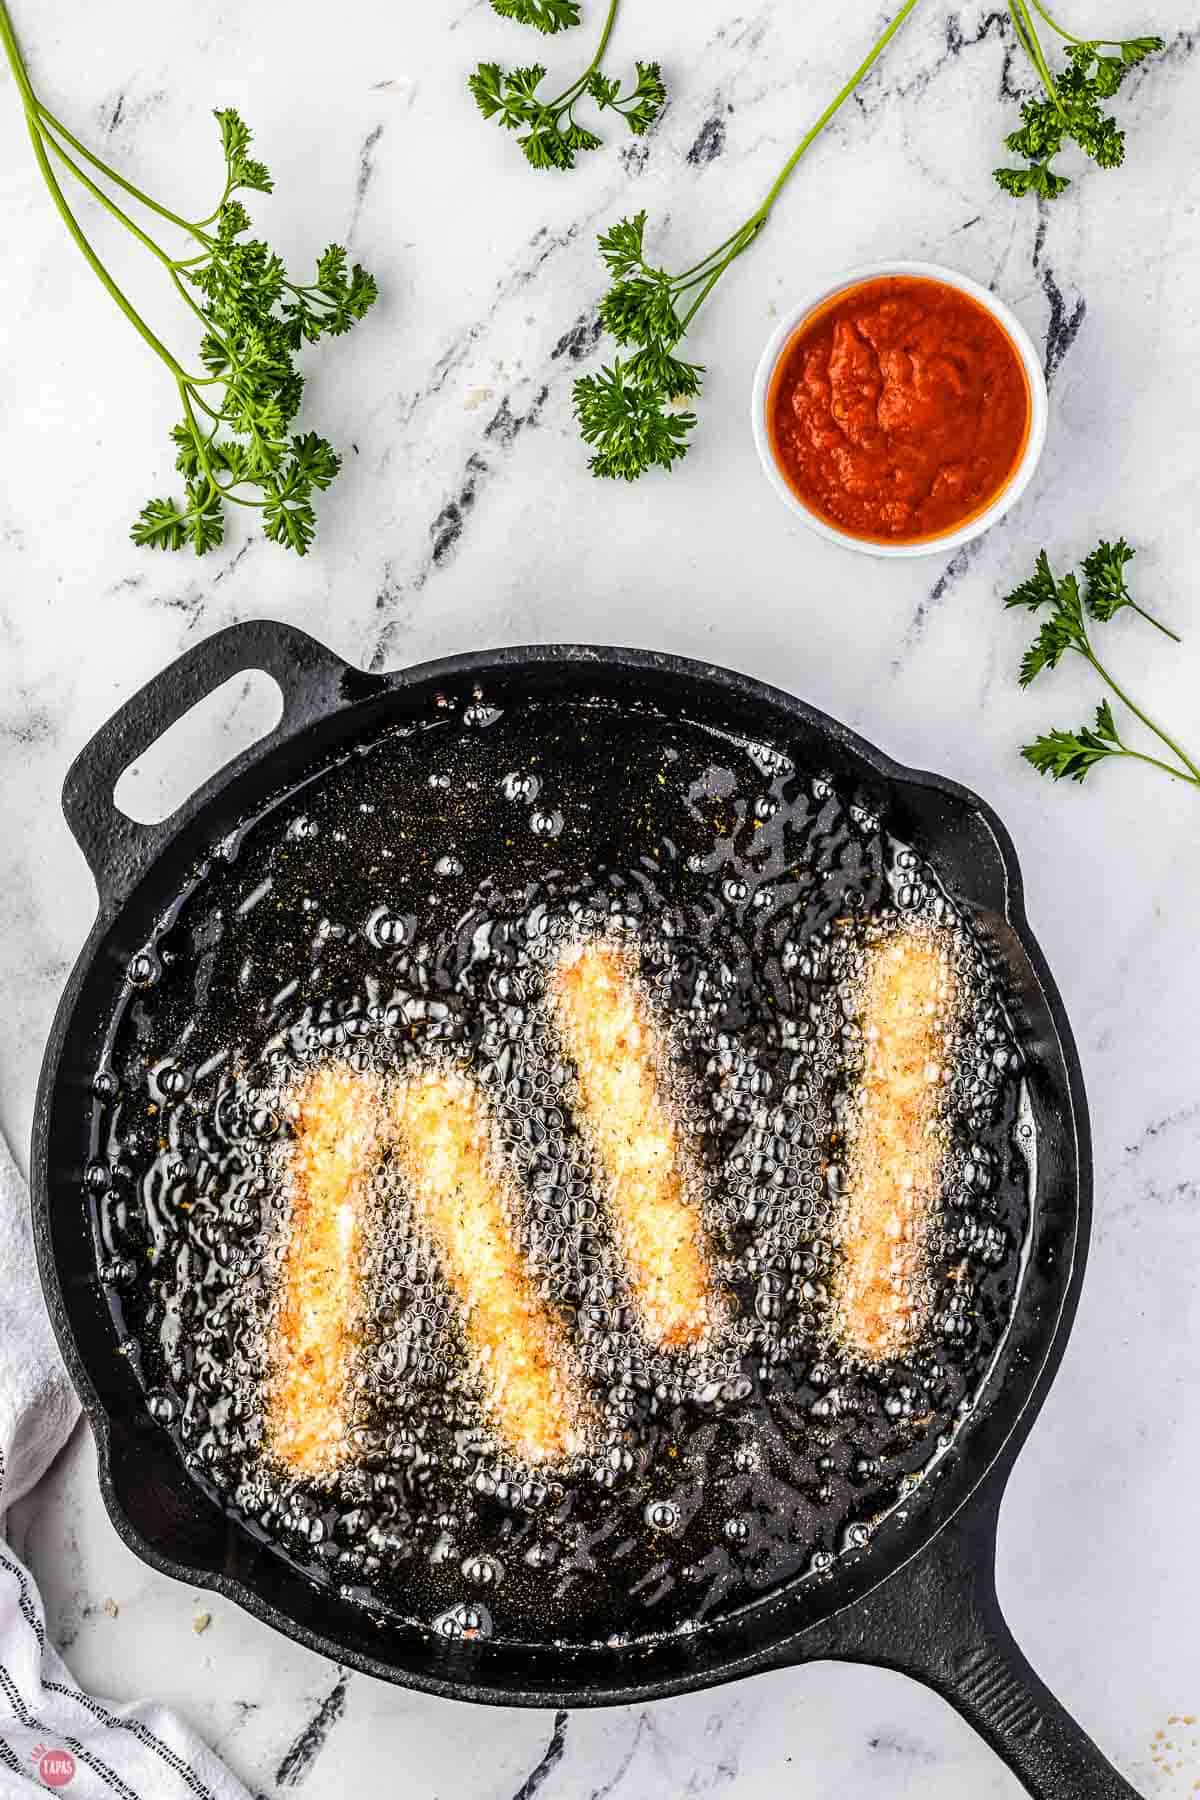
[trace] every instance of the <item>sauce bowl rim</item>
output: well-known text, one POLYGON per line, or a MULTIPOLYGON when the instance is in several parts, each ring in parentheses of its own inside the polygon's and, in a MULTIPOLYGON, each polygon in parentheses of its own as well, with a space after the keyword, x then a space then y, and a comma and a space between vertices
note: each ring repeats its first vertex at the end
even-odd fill
POLYGON ((912 260, 890 260, 856 266, 829 277, 788 310, 774 328, 759 359, 752 384, 751 424, 758 457, 771 487, 795 515, 814 533, 849 550, 881 558, 910 558, 953 551, 980 536, 998 522, 1024 494, 1040 461, 1048 429, 1049 397, 1042 362, 1028 331, 1007 304, 973 278, 936 263, 912 260), (778 463, 771 441, 767 410, 772 380, 782 355, 802 324, 837 295, 873 280, 906 276, 935 281, 970 296, 1003 328, 1021 358, 1029 389, 1030 417, 1025 445, 1016 467, 990 504, 955 529, 911 542, 891 542, 857 536, 834 525, 807 505, 790 485, 778 463))

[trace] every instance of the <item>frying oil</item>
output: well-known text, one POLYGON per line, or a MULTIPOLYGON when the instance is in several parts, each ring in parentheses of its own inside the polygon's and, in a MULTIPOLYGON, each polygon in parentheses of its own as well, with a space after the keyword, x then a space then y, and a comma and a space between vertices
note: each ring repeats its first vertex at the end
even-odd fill
POLYGON ((194 1477, 246 1527, 322 1584, 444 1635, 587 1643, 691 1629, 863 1546, 949 1446, 1004 1338, 1029 1223, 1021 1058, 990 957, 932 868, 890 833, 873 800, 786 747, 753 743, 632 705, 547 699, 502 712, 479 697, 313 771, 214 849, 129 964, 94 1089, 89 1191, 100 1267, 123 1348, 194 1477), (363 1327, 351 1374, 349 1452, 337 1473, 318 1481, 286 1474, 264 1450, 264 1405, 287 1234, 293 1095, 312 1070, 335 1059, 384 1080, 442 1061, 481 1084, 518 1208, 512 1227, 533 1280, 568 1332, 593 1421, 585 1448, 556 1465, 523 1465, 496 1436, 464 1343, 461 1314, 388 1155, 381 1157, 362 1220, 363 1327), (929 1254, 930 1328, 903 1360, 863 1367, 837 1347, 832 1302, 847 1115, 864 1052, 855 1005, 870 941, 905 921, 942 934, 964 1007, 954 1067, 944 1072, 946 1152, 929 1254), (660 1037, 659 1062, 719 1290, 710 1330, 686 1350, 658 1348, 641 1332, 548 997, 554 971, 568 947, 597 938, 622 946, 660 1037))

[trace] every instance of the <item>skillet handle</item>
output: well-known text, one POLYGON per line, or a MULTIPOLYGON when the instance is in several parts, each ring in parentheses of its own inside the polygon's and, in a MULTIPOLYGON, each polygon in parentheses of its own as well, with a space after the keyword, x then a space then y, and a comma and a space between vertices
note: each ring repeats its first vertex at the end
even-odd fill
POLYGON ((1139 1800, 1135 1789, 1123 1778, 1035 1672, 1019 1648, 1001 1612, 995 1588, 994 1565, 1000 1491, 977 1495, 914 1560, 844 1617, 853 1621, 832 1654, 836 1659, 868 1662, 894 1669, 926 1684, 948 1701, 1005 1762, 1035 1800, 1139 1800))
POLYGON ((239 672, 260 669, 274 677, 283 695, 283 713, 277 728, 214 776, 205 789, 223 783, 248 761, 381 682, 353 668, 303 631, 273 620, 256 620, 227 627, 194 646, 143 687, 104 724, 73 762, 64 784, 62 803, 66 819, 90 866, 97 886, 102 914, 116 910, 175 831, 191 801, 154 825, 135 822, 116 807, 113 792, 121 773, 195 705, 239 672))

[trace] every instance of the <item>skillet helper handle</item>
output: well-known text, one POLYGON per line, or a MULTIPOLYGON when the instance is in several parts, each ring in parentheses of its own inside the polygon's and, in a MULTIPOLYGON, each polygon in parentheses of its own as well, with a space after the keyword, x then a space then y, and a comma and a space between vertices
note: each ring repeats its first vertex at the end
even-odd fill
MULTIPOLYGON (((178 720, 231 677, 250 670, 263 670, 274 678, 283 694, 283 713, 277 728, 245 754, 247 760, 339 707, 350 683, 359 688, 374 683, 303 631, 275 621, 261 620, 228 626, 194 646, 138 691, 104 724, 74 761, 64 783, 62 805, 68 823, 96 880, 102 914, 117 909, 177 828, 180 815, 191 802, 160 822, 148 825, 132 820, 115 805, 114 790, 120 775, 178 720)), ((219 773, 222 780, 239 767, 240 757, 219 773)))
POLYGON ((993 1579, 999 1494, 967 1506, 916 1558, 868 1599, 862 1614, 862 1656, 848 1643, 840 1644, 835 1656, 887 1666, 921 1681, 945 1698, 997 1753, 1035 1800, 1139 1800, 1137 1792, 1120 1774, 1032 1668, 1018 1646, 1001 1612, 993 1579))

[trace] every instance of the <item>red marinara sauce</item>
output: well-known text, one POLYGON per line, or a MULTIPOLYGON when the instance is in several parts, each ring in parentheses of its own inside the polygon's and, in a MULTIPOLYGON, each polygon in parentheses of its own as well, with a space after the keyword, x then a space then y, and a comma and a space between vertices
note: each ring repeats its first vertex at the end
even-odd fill
POLYGON ((894 276, 868 280, 836 294, 801 324, 779 357, 768 391, 767 420, 774 456, 789 485, 805 505, 838 529, 862 539, 901 543, 933 538, 959 528, 988 507, 1015 474, 1028 438, 1032 413, 1030 387, 1020 353, 1000 322, 968 293, 927 277, 894 276))

